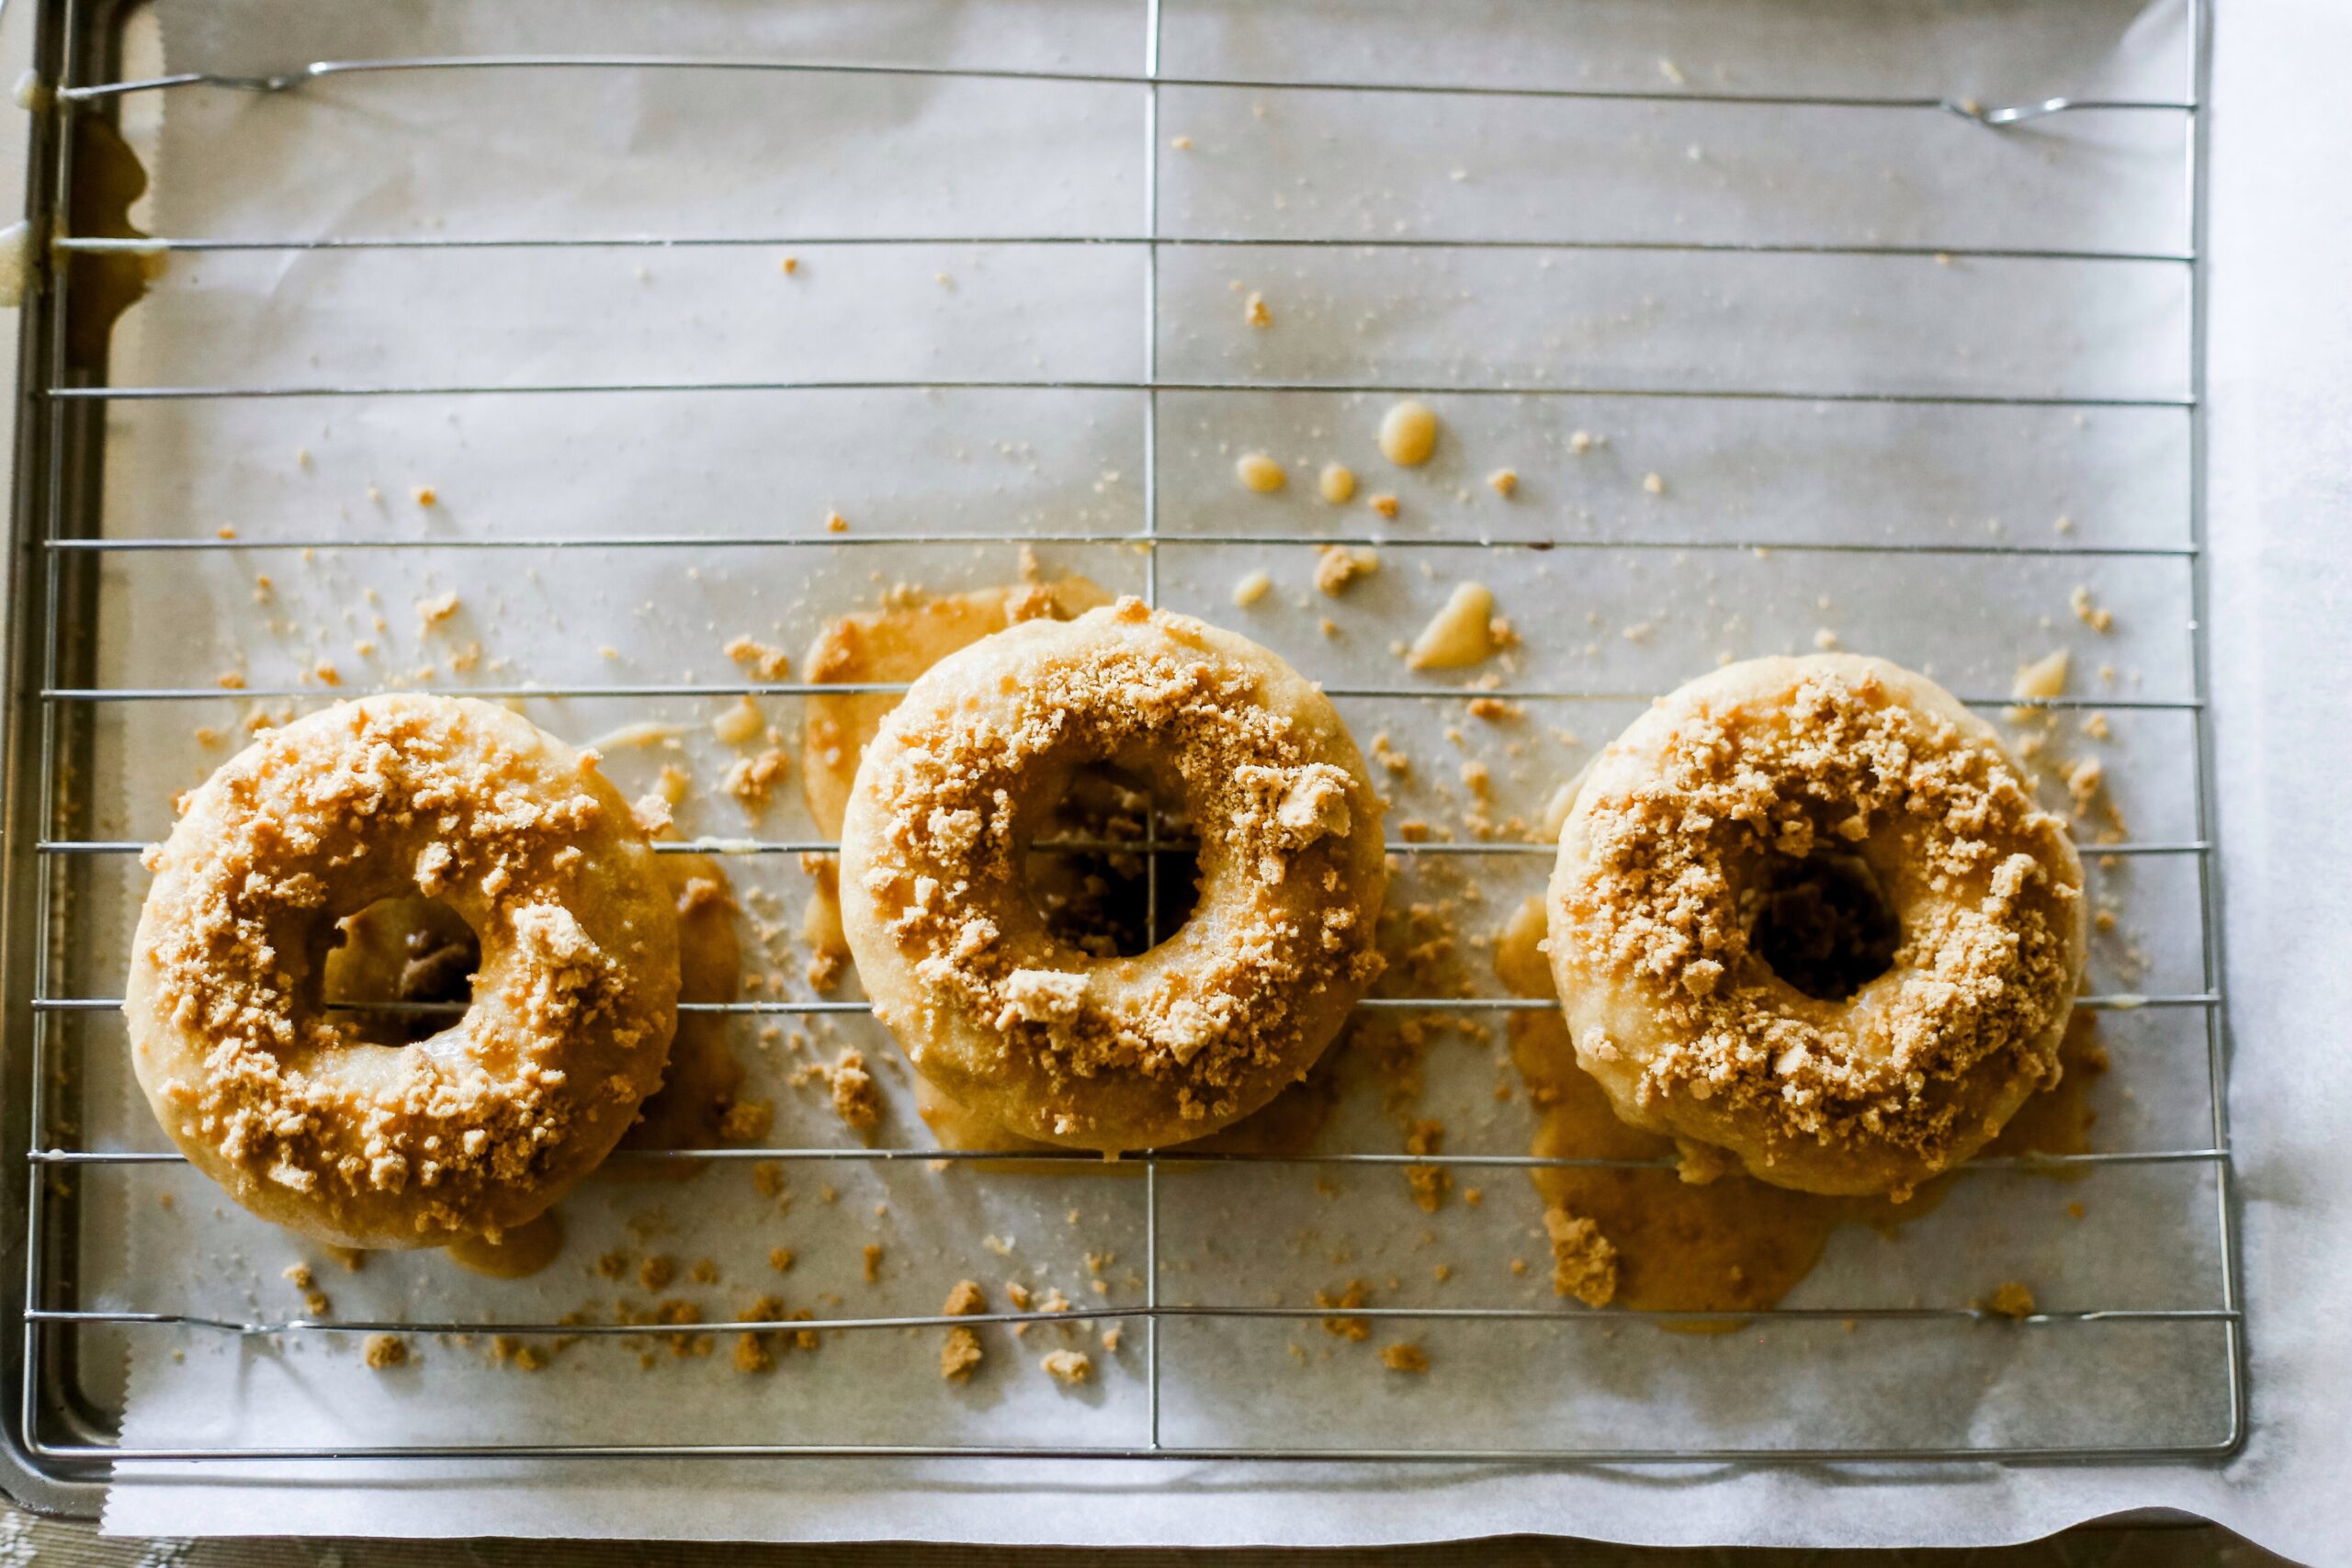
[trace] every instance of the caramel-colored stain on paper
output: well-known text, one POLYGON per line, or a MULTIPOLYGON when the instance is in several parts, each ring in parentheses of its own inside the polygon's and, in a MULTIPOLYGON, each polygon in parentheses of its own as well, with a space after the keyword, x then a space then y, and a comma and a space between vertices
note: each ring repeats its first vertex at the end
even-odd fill
MULTIPOLYGON (((1615 1291, 1608 1304, 1634 1310, 1736 1313, 1770 1308, 1816 1266, 1834 1229, 1850 1222, 1888 1229, 1932 1212, 1959 1177, 1947 1176, 1923 1187, 1907 1203, 1815 1195, 1778 1188, 1735 1172, 1701 1186, 1686 1183, 1671 1166, 1642 1169, 1538 1168, 1530 1174, 1546 1212, 1590 1221, 1614 1250, 1615 1291)), ((1673 1139, 1629 1126, 1616 1117, 1603 1091, 1577 1066, 1563 1015, 1549 1010, 1511 1014, 1509 1024, 1511 1056, 1540 1117, 1531 1152, 1538 1157, 1673 1161, 1673 1139)), ((2070 1153, 2085 1149, 2093 1115, 2086 1102, 2086 1086, 2107 1066, 2088 1013, 2077 1012, 2062 1054, 2065 1074, 2060 1085, 2029 1100, 1986 1154, 2070 1153)), ((1552 998, 1556 994, 1542 942, 1546 925, 1543 901, 1531 898, 1514 914, 1495 946, 1495 965, 1500 981, 1516 996, 1552 998)), ((1667 1325, 1687 1332, 1721 1333, 1740 1326, 1736 1318, 1667 1325)), ((1562 1258, 1564 1279, 1579 1260, 1562 1258)))

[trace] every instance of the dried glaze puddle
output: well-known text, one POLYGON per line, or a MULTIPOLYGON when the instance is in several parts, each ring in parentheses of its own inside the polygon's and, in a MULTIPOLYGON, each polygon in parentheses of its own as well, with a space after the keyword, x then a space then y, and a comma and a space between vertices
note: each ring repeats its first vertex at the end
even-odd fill
MULTIPOLYGON (((1683 1182, 1675 1169, 1553 1168, 1530 1172, 1546 1211, 1591 1222, 1582 1257, 1572 1244, 1560 1260, 1562 1294, 1582 1284, 1589 1304, 1660 1311, 1756 1311, 1776 1303, 1814 1269, 1837 1226, 1856 1222, 1886 1230, 1931 1213, 1960 1177, 1950 1175, 1925 1185, 1906 1202, 1803 1194, 1732 1173, 1702 1186, 1683 1182), (1592 1231, 1614 1248, 1612 1290, 1587 1269, 1592 1231)), ((1577 1066, 1564 1017, 1549 1010, 1511 1014, 1509 1030, 1512 1059, 1541 1117, 1530 1152, 1541 1158, 1674 1159, 1674 1140, 1619 1122, 1602 1090, 1577 1066)), ((2090 1013, 2076 1011, 2062 1049, 2063 1080, 2026 1103, 1984 1154, 2083 1153, 2095 1113, 2086 1105, 2086 1087, 2108 1065, 2090 1013)), ((1495 946, 1495 967, 1505 987, 1518 996, 1549 999, 1555 993, 1541 943, 1546 928, 1543 901, 1532 898, 1512 918, 1495 946)), ((1689 1332, 1728 1333, 1740 1325, 1733 1320, 1668 1325, 1689 1332)), ((2056 1179, 2079 1179, 2080 1171, 2051 1172, 2056 1179)))

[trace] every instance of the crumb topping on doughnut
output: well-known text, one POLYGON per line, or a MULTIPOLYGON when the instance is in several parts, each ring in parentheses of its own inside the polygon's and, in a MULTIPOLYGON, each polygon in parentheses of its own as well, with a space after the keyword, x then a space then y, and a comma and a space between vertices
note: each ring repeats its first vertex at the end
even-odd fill
POLYGON ((133 1030, 160 1076, 148 1086, 176 1135, 194 1136, 233 1172, 299 1195, 331 1228, 367 1235, 388 1196, 409 1202, 419 1239, 477 1227, 484 1193, 547 1179, 551 1167, 574 1163, 583 1119, 616 1133, 658 1078, 672 1017, 659 977, 667 950, 639 923, 631 895, 597 886, 613 870, 580 847, 584 833, 626 826, 626 808, 594 773, 595 754, 525 745, 547 738, 478 704, 398 697, 345 705, 265 737, 187 799, 180 829, 144 858, 159 877, 142 920, 133 1030), (319 953, 305 950, 355 904, 409 890, 447 898, 485 935, 475 1003, 459 1027, 412 1049, 368 1044, 319 1002, 319 953))
MULTIPOLYGON (((2055 1082, 2057 1029, 2073 1003, 2081 889, 2060 820, 2039 808, 1995 739, 1895 694, 1871 671, 1813 670, 1799 678, 1785 703, 1747 703, 1702 695, 1683 704, 1640 767, 1596 781, 1578 807, 1588 847, 1578 874, 1555 894, 1554 939, 1579 975, 1633 987, 1656 1019, 1657 1043, 1640 1058, 1638 1098, 1685 1097, 1760 1123, 1768 1143, 1866 1144, 1918 1156, 1932 1166, 1976 1145, 1990 1130, 1964 1124, 1954 1081, 1974 1071, 2055 1082), (1818 849, 1848 849, 1884 841, 1928 897, 1911 898, 1891 974, 1900 989, 1853 1007, 1797 1002, 1752 950, 1738 893, 1747 871, 1768 852, 1801 858, 1818 849)), ((1577 1043, 1586 1055, 1618 1061, 1618 1043, 1589 1027, 1577 1043)))
POLYGON ((1155 635, 1078 640, 1023 660, 1018 680, 1004 675, 988 703, 901 707, 890 722, 896 746, 873 794, 884 818, 864 880, 927 994, 1000 1031, 1009 1050, 1032 1055, 1059 1080, 1135 1073, 1169 1083, 1187 1121, 1232 1114, 1237 1091, 1254 1072, 1296 1056, 1302 1025, 1295 998, 1365 983, 1379 969, 1370 928, 1346 887, 1347 840, 1367 807, 1349 772, 1315 757, 1294 720, 1258 699, 1255 674, 1216 653, 1191 619, 1151 612, 1132 597, 1099 615, 1155 635), (1025 834, 1035 827, 1024 794, 1057 764, 1145 755, 1181 779, 1207 887, 1226 866, 1240 890, 1193 917, 1217 926, 1170 984, 1110 987, 1103 966, 1057 943, 1035 921, 1012 931, 999 914, 1024 897, 1025 834))

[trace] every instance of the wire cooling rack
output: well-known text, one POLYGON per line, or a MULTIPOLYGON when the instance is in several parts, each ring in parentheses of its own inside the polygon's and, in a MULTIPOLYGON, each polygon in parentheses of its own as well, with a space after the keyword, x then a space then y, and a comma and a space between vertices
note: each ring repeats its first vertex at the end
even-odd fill
MULTIPOLYGON (((1134 0, 1132 70, 750 57, 533 54, 326 59, 273 74, 122 74, 120 12, 81 0, 40 7, 38 61, 55 95, 34 125, 28 218, 51 241, 43 294, 24 310, 10 592, 6 938, 11 1212, 23 1214, 24 1332, 10 1359, 20 1487, 69 1504, 114 1461, 836 1455, 1259 1458, 1612 1462, 2150 1459, 2228 1452, 2244 1428, 2242 1330, 2234 1263, 2203 644, 2201 113, 2209 17, 2189 0, 2179 96, 2051 96, 1984 103, 1955 94, 1749 90, 1729 73, 1698 83, 1664 60, 1657 83, 1425 80, 1338 51, 1330 78, 1172 68, 1164 48, 1181 0, 1134 0), (1029 393, 1123 399, 1141 412, 1135 509, 1102 525, 859 532, 508 529, 435 540, 434 549, 503 574, 539 553, 592 545, 616 560, 821 560, 863 576, 865 559, 1018 543, 1134 561, 1146 596, 1215 615, 1234 566, 1337 542, 1381 546, 1392 559, 1457 563, 1465 549, 1509 556, 1493 572, 1586 558, 1601 576, 1639 556, 1690 570, 1768 573, 1791 557, 1917 596, 2001 591, 2018 564, 2106 565, 2104 588, 2189 623, 2178 682, 2034 705, 2146 720, 2138 762, 2181 802, 2162 832, 2098 846, 2103 863, 2158 865, 2177 987, 2101 990, 2082 1003, 2116 1018, 2178 1017, 2203 1057, 2194 1133, 2092 1153, 1979 1161, 1971 1169, 2182 1172, 2187 1294, 2155 1305, 2087 1300, 2034 1313, 2026 1336, 2186 1332, 2198 1415, 2161 1420, 2127 1409, 2063 1435, 1905 1441, 1792 1427, 1768 1442, 1486 1441, 1374 1431, 1330 1441, 1168 1430, 1180 1331, 1308 1325, 1328 1307, 1187 1300, 1163 1282, 1167 1174, 1214 1165, 1257 1182, 1276 1170, 1657 1166, 1498 1153, 1141 1156, 1141 1294, 1067 1313, 822 1314, 800 1327, 856 1333, 1097 1318, 1142 1324, 1142 1397, 1124 1428, 1070 1442, 757 1440, 697 1443, 452 1441, 262 1446, 123 1440, 86 1336, 116 1348, 155 1333, 266 1339, 371 1331, 641 1337, 643 1327, 406 1317, 327 1320, 95 1302, 78 1179, 177 1167, 176 1154, 77 1145, 68 1058, 95 1041, 67 1032, 119 1006, 78 950, 92 879, 119 878, 153 825, 121 822, 87 777, 108 716, 219 701, 174 647, 121 655, 100 678, 99 639, 131 637, 102 599, 108 568, 169 572, 313 548, 398 564, 417 542, 366 531, 165 536, 107 525, 100 498, 116 418, 133 404, 544 400, 618 393, 960 396, 1029 393), (1141 142, 1130 161, 1137 222, 1117 231, 663 233, 655 212, 629 231, 105 237, 71 231, 79 123, 196 96, 300 95, 338 79, 400 74, 508 84, 648 74, 793 77, 831 93, 978 84, 1130 96, 1140 105, 1141 142), (1141 339, 1132 372, 919 374, 856 367, 799 378, 682 379, 559 358, 547 378, 259 374, 116 385, 70 352, 77 261, 110 254, 282 264, 309 254, 497 259, 551 252, 778 250, 869 256, 961 245, 1130 254, 1139 260, 1141 339), (1170 221, 1169 163, 1186 143, 1163 107, 1174 94, 1325 98, 1347 115, 1509 116, 1524 110, 1708 106, 1725 141, 1769 140, 1810 114, 1853 111, 1888 127, 1954 122, 1992 139, 2086 119, 2178 132, 2178 245, 2035 243, 2030 222, 2001 220, 2002 243, 1955 244, 1949 236, 1742 239, 1600 228, 1566 240, 1512 212, 1491 231, 1340 226, 1329 210, 1258 230, 1170 221), (1679 535, 1532 520, 1408 535, 1396 529, 1267 527, 1255 513, 1172 517, 1162 496, 1230 460, 1186 434, 1204 412, 1408 392, 1441 392, 1453 407, 1556 400, 1686 410, 1701 447, 1738 419, 1855 409, 1886 442, 1951 440, 1956 461, 1996 461, 1973 422, 2096 411, 2142 423, 2128 466, 2182 477, 2172 491, 2105 470, 2132 505, 2178 512, 2178 528, 2079 543, 1895 525, 1851 538, 1770 525, 1732 506, 1732 526, 1679 535), (1200 288, 1195 263, 1244 252, 1290 266, 1378 265, 1412 253, 1685 263, 1751 269, 2039 265, 2069 270, 2053 314, 2021 310, 2029 330, 2067 326, 2153 275, 2181 307, 2129 310, 2102 329, 2156 338, 2149 357, 2092 385, 2004 385, 1998 325, 1981 378, 1949 387, 1902 365, 1838 386, 1794 370, 1707 385, 1629 352, 1623 378, 1401 377, 1339 356, 1316 374, 1204 371, 1170 303, 1200 288)), ((601 681, 554 664, 523 681, 464 683, 466 693, 578 702, 623 715, 740 694, 779 700, 900 687, 733 680, 601 681)), ((1461 700, 1464 693, 1383 679, 1380 659, 1270 637, 1360 716, 1461 700)), ((1962 1334, 1986 1315, 1965 1302, 1781 1306, 1748 1315, 1760 1325, 1962 1334)), ((1613 1325, 1720 1314, 1563 1309, 1548 1303, 1351 1308, 1371 1325, 1613 1325)), ((912 1141, 877 1147, 784 1146, 634 1156, 829 1168, 989 1160, 912 1141)), ((1501 697, 1613 714, 1664 682, 1577 679, 1546 667, 1504 687, 1501 697)), ((1399 865, 1473 855, 1541 871, 1545 844, 1394 841, 1399 865)), ((1375 996, 1364 1009, 1497 1015, 1551 1005, 1511 996, 1375 996)), ((863 1017, 860 1000, 760 998, 698 1008, 724 1014, 863 1017)), ((783 858, 832 850, 821 836, 730 840, 729 854, 783 858)), ((1958 685, 1982 709, 2007 705, 1993 660, 1958 685)), ((237 697, 321 701, 316 683, 261 678, 237 697)), ((1301 3, 1289 26, 1338 25, 1339 11, 1301 3)), ((766 1322, 701 1324, 707 1333, 768 1328, 766 1322)))

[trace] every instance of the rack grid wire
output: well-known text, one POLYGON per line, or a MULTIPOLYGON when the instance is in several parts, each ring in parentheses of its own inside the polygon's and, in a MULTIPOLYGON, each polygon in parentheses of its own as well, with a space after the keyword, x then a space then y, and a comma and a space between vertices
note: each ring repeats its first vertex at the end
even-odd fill
MULTIPOLYGON (((2041 1311, 2025 1327, 2052 1335, 2088 1323, 2209 1322, 2222 1325, 2228 1426, 2211 1441, 2016 1446, 1640 1448, 1197 1446, 1162 1440, 1162 1325, 1197 1318, 1322 1319, 1326 1307, 1170 1304, 1160 1297, 1162 1167, 1266 1164, 1484 1168, 1648 1168, 1673 1162, 1468 1153, 1144 1154, 1144 1301, 1047 1314, 830 1316, 796 1327, 848 1330, 1137 1318, 1145 1325, 1148 1427, 1140 1441, 1074 1444, 447 1444, 334 1449, 340 1457, 396 1459, 713 1456, 1137 1457, 1611 1463, 1852 1460, 2144 1460, 2230 1452, 2245 1430, 2243 1324, 2236 1282, 2205 674, 2202 433, 2204 188, 2200 163, 2209 28, 2207 0, 2188 0, 2191 92, 2178 99, 2053 99, 1991 107, 1951 99, 1447 85, 1404 80, 1279 81, 1163 73, 1161 0, 1136 0, 1143 41, 1135 73, 827 62, 820 60, 526 55, 330 61, 264 79, 187 73, 123 81, 105 74, 109 7, 52 0, 39 13, 41 68, 57 83, 54 107, 36 121, 29 200, 36 232, 54 232, 45 296, 26 310, 12 569, 6 1005, 13 1135, 26 1139, 14 1179, 25 1201, 23 1322, 12 1435, 35 1481, 71 1489, 115 1461, 328 1458, 317 1448, 129 1447, 75 1410, 69 1393, 75 1332, 92 1325, 196 1328, 241 1337, 368 1332, 625 1335, 642 1327, 529 1323, 313 1320, 91 1309, 78 1303, 59 1172, 180 1163, 179 1155, 71 1148, 56 1135, 52 1024, 63 1015, 112 1012, 119 998, 58 990, 72 868, 137 852, 141 840, 90 836, 65 784, 72 730, 97 706, 217 700, 209 687, 77 683, 95 560, 141 552, 397 551, 413 542, 391 537, 154 538, 99 536, 77 509, 107 404, 152 400, 594 395, 606 392, 1054 389, 1131 392, 1142 397, 1140 527, 1113 533, 980 532, 840 537, 639 533, 595 539, 606 549, 822 549, 1061 542, 1141 550, 1145 593, 1159 603, 1162 557, 1171 547, 1390 545, 1384 533, 1165 534, 1160 525, 1162 394, 1408 392, 1424 389, 1373 379, 1268 381, 1162 377, 1162 253, 1215 246, 1583 250, 2051 260, 2185 269, 2188 279, 2188 395, 2092 397, 1647 385, 1560 388, 1590 398, 2179 410, 2189 476, 2188 544, 2121 546, 1633 536, 1416 539, 1436 548, 1756 553, 1770 548, 1883 555, 2174 558, 2186 562, 2195 627, 2188 696, 2031 699, 2036 705, 2183 715, 2194 737, 2194 836, 2099 845, 2100 855, 2190 861, 2195 865, 2204 983, 2193 990, 2086 996, 2091 1010, 2185 1009, 2201 1013, 2211 1120, 2201 1146, 1979 1159, 1973 1169, 2187 1165, 2213 1171, 2221 1258, 2217 1306, 2041 1311), (587 72, 637 68, 885 79, 1080 84, 1131 90, 1142 98, 1142 231, 1134 235, 682 235, 107 239, 62 231, 75 182, 74 118, 107 113, 132 96, 205 92, 294 93, 326 78, 379 73, 587 72), (1132 247, 1142 257, 1142 374, 1135 378, 808 378, 773 381, 375 384, 116 386, 78 381, 66 354, 72 256, 167 253, 942 244, 1132 247), (2189 244, 2179 251, 1663 241, 1163 236, 1161 92, 1171 86, 1429 97, 1708 103, 1764 116, 1787 108, 1858 107, 1971 119, 1986 132, 2093 108, 2177 118, 2182 122, 2189 244)), ((465 694, 626 700, 743 695, 782 699, 904 690, 894 683, 693 682, 463 684, 465 694)), ((1003 1159, 984 1152, 892 1146, 732 1148, 620 1154, 622 1161, 929 1162, 1003 1159)), ((1352 1308, 1363 1320, 1526 1320, 1604 1326, 1633 1321, 1720 1320, 1722 1313, 1419 1306, 1352 1308)), ((1765 1308, 1740 1314, 1761 1321, 1978 1321, 1978 1307, 1765 1308)), ((1551 1006, 1527 998, 1378 997, 1365 1008, 1504 1012, 1551 1006)), ((830 853, 828 838, 775 838, 662 846, 748 857, 830 853)), ((859 1014, 865 1002, 752 998, 686 1010, 752 1015, 859 1014)), ((1394 841, 1396 856, 1549 855, 1544 843, 1394 841)), ((526 553, 579 542, 558 535, 441 540, 444 548, 526 553)), ((1406 703, 1447 694, 1369 683, 1331 686, 1334 696, 1406 703)), ((1540 685, 1498 691, 1503 698, 1633 699, 1645 694, 1540 685)), ((1154 884, 1148 940, 1157 940, 1162 839, 1154 818, 1142 857, 1154 884)), ((1544 397, 1547 387, 1447 384, 1445 397, 1544 397)), ((316 688, 262 685, 238 696, 317 699, 316 688)), ((2019 700, 1978 691, 1965 700, 1986 710, 2019 700)), ((704 1324, 713 1333, 773 1325, 745 1322, 704 1324)))

